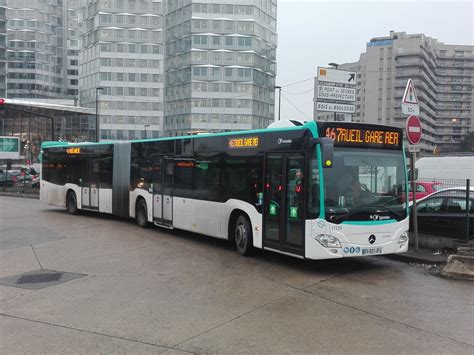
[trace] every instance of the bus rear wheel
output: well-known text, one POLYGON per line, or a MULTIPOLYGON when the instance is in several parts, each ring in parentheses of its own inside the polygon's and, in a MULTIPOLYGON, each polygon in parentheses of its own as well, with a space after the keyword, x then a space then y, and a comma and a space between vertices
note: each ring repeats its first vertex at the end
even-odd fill
POLYGON ((235 223, 234 232, 234 238, 237 250, 240 254, 244 256, 248 256, 251 254, 253 246, 253 239, 251 225, 247 217, 241 214, 237 219, 235 223))
POLYGON ((147 228, 148 226, 147 206, 145 200, 141 198, 140 199, 137 204, 136 209, 136 221, 138 225, 142 228, 147 228))
POLYGON ((67 195, 66 202, 66 209, 69 214, 77 214, 78 209, 77 208, 77 200, 76 195, 73 191, 69 191, 67 195))

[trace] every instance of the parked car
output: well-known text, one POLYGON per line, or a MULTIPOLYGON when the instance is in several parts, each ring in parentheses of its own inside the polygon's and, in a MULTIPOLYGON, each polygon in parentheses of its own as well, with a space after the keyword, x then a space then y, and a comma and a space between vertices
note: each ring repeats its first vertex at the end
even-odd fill
POLYGON ((13 187, 17 182, 17 178, 16 176, 9 173, 3 172, 5 173, 0 173, 0 186, 5 187, 13 187))
MULTIPOLYGON (((449 188, 447 189, 439 190, 417 202, 418 228, 419 233, 459 239, 465 239, 466 235, 466 188, 449 188)), ((469 218, 469 233, 471 240, 474 235, 474 189, 471 188, 468 208, 469 218)), ((410 231, 413 231, 413 218, 410 218, 410 231)))
POLYGON ((24 173, 26 174, 20 174, 16 176, 17 178, 17 184, 21 185, 22 184, 24 183, 27 184, 31 182, 33 178, 31 175, 24 173))
POLYGON ((34 188, 39 189, 40 187, 40 177, 38 176, 34 176, 32 179, 31 184, 31 188, 34 188))
MULTIPOLYGON (((438 182, 420 181, 416 181, 416 199, 418 200, 435 192, 442 189, 443 187, 442 183, 438 182)), ((413 200, 413 196, 412 185, 410 182, 409 187, 409 201, 413 200)))

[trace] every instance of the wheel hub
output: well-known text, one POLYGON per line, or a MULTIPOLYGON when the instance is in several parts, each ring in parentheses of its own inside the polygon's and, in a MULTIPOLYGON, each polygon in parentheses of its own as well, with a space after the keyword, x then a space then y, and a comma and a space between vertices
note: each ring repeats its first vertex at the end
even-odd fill
POLYGON ((246 231, 245 227, 241 224, 237 226, 235 235, 237 243, 239 246, 240 247, 244 247, 246 242, 246 231))

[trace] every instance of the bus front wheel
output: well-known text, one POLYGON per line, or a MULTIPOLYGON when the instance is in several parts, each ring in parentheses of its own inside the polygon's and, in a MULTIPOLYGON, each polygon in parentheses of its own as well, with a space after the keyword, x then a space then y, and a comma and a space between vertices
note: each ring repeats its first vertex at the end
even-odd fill
POLYGON ((66 209, 69 214, 77 214, 78 209, 77 208, 77 200, 76 195, 73 191, 69 191, 67 195, 66 204, 66 209))
POLYGON ((240 215, 237 219, 235 225, 234 234, 234 238, 237 250, 241 255, 245 256, 249 256, 251 253, 253 245, 253 241, 251 225, 247 217, 246 216, 240 215))
POLYGON ((143 228, 147 228, 148 226, 147 206, 145 200, 141 198, 140 199, 137 204, 136 211, 136 220, 138 225, 143 228))

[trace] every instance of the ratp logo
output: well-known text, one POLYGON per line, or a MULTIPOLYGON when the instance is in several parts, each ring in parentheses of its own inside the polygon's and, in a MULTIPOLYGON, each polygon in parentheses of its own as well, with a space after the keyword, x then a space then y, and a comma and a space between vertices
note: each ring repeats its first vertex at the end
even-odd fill
POLYGON ((370 215, 369 218, 373 221, 377 221, 386 220, 390 219, 390 216, 383 216, 376 214, 372 214, 374 215, 370 215))

